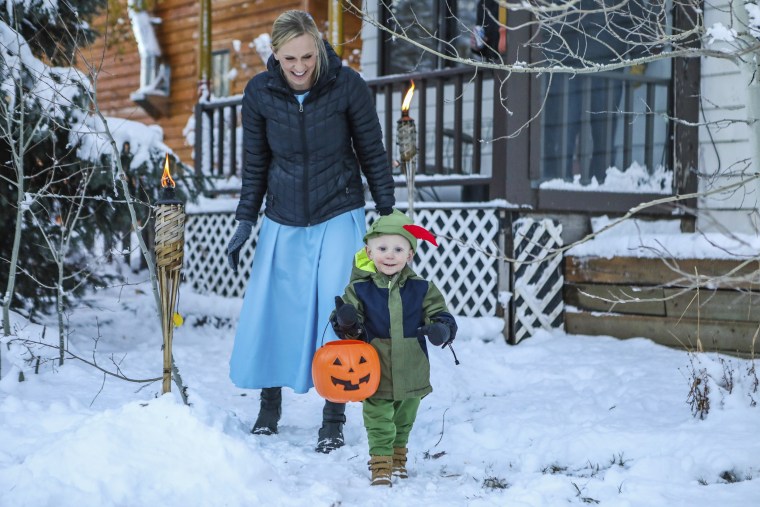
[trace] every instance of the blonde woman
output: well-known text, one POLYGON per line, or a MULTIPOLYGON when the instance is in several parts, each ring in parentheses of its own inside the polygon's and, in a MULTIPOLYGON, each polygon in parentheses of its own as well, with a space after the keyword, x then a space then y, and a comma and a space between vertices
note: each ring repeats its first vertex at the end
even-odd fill
MULTIPOLYGON (((281 413, 282 387, 289 387, 296 393, 305 393, 312 387, 311 360, 319 343, 337 338, 328 322, 335 296, 341 293, 349 279, 354 253, 363 244, 365 199, 360 175, 364 174, 379 214, 390 214, 395 203, 393 181, 382 140, 382 133, 370 91, 361 77, 343 63, 327 42, 323 41, 310 14, 300 11, 286 11, 275 20, 272 29, 272 53, 266 68, 246 85, 242 106, 245 158, 240 199, 236 214, 239 225, 227 248, 229 263, 236 271, 241 248, 250 235, 265 199, 265 206, 249 283, 243 302, 230 363, 230 376, 235 386, 261 390, 261 403, 253 434, 276 434, 281 413)), ((322 423, 318 433, 317 451, 328 452, 343 445, 344 405, 328 402, 324 405, 322 423)))

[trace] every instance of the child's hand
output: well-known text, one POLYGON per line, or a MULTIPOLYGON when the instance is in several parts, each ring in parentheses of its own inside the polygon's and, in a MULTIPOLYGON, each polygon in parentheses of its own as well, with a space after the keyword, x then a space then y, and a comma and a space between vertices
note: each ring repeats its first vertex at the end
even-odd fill
POLYGON ((358 322, 358 314, 356 309, 353 305, 345 303, 340 296, 336 296, 335 300, 336 308, 334 313, 334 317, 331 321, 334 330, 338 336, 342 339, 350 338, 355 339, 359 337, 362 333, 362 329, 358 322))
POLYGON ((343 329, 349 329, 354 328, 357 324, 358 318, 356 309, 353 305, 344 303, 343 305, 336 309, 336 320, 339 326, 343 329))
POLYGON ((445 344, 449 341, 450 335, 450 328, 446 325, 438 322, 434 322, 430 324, 417 329, 418 337, 426 337, 433 346, 440 346, 445 344))

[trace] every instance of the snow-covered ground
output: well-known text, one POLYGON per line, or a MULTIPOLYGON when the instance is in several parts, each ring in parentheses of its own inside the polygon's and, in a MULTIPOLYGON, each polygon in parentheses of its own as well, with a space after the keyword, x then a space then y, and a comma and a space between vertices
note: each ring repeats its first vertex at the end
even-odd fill
MULTIPOLYGON (((257 413, 258 391, 237 389, 228 381, 228 362, 240 300, 200 296, 183 287, 178 305, 186 323, 175 332, 174 353, 192 405, 184 406, 174 385, 172 394, 160 396, 160 382, 145 384, 117 379, 71 358, 62 367, 43 361, 38 374, 18 357, 30 357, 16 346, 5 350, 0 390, 0 506, 310 506, 434 505, 439 506, 555 506, 559 505, 741 507, 760 504, 760 409, 750 361, 711 355, 696 356, 639 339, 621 341, 607 337, 570 336, 560 332, 542 332, 514 347, 502 340, 499 319, 460 319, 460 333, 454 344, 461 365, 455 366, 450 350, 431 350, 434 392, 424 399, 410 440, 410 479, 396 482, 391 489, 368 486, 367 443, 358 403, 347 406, 346 446, 328 455, 314 452, 323 402, 314 391, 299 396, 286 389, 279 435, 255 436, 248 433, 257 413), (703 421, 693 416, 687 400, 694 375, 704 368, 709 378, 711 408, 703 421), (718 386, 726 375, 734 377, 732 394, 718 386), (26 381, 18 383, 18 367, 7 362, 11 359, 24 367, 26 381)), ((70 350, 91 362, 94 354, 100 366, 133 379, 161 377, 161 334, 149 286, 144 282, 90 294, 70 315, 70 350)), ((37 340, 43 329, 14 316, 18 335, 37 340)), ((55 326, 49 324, 45 339, 54 344, 55 326)), ((37 349, 44 356, 55 356, 54 350, 37 349)))

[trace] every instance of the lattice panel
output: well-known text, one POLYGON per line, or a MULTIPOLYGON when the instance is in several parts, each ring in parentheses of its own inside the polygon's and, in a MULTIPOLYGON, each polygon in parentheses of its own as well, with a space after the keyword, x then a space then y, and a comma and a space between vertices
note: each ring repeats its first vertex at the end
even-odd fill
MULTIPOLYGON (((434 282, 445 296, 450 309, 455 315, 472 316, 495 316, 497 307, 498 277, 497 265, 499 222, 496 209, 483 209, 455 208, 451 209, 423 209, 414 211, 414 222, 436 234, 439 244, 437 248, 424 241, 418 242, 418 249, 413 262, 414 269, 420 276, 434 282)), ((374 211, 367 213, 368 224, 374 221, 377 215, 374 211)))
POLYGON ((562 225, 548 219, 536 220, 528 218, 522 218, 514 221, 513 228, 514 253, 516 261, 514 267, 514 314, 513 327, 515 343, 534 334, 539 328, 550 329, 562 327, 564 306, 562 297, 563 277, 561 270, 562 255, 550 256, 553 250, 560 248, 563 244, 561 237, 562 225))
MULTIPOLYGON (((438 249, 421 240, 414 262, 415 271, 436 284, 445 296, 451 310, 455 315, 470 316, 495 316, 498 304, 497 242, 499 231, 498 209, 493 208, 415 209, 415 223, 432 231, 439 239, 438 249)), ((247 242, 241 252, 238 273, 233 272, 227 264, 226 247, 237 225, 232 212, 189 214, 187 218, 186 240, 185 277, 196 292, 213 293, 228 297, 243 297, 249 276, 260 219, 253 231, 254 241, 247 242)), ((367 210, 367 226, 378 216, 374 210, 367 210)))
POLYGON ((188 214, 186 223, 185 266, 185 278, 198 293, 213 293, 227 297, 243 297, 251 271, 251 266, 261 220, 254 226, 251 239, 242 247, 237 273, 230 268, 227 261, 226 248, 237 227, 234 212, 218 213, 188 214))

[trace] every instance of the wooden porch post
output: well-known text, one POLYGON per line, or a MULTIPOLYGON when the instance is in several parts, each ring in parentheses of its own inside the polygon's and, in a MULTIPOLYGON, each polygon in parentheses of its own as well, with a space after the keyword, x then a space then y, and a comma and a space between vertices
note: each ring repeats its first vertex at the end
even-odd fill
MULTIPOLYGON (((674 171, 674 191, 679 194, 696 192, 698 187, 697 179, 699 134, 697 124, 699 120, 701 62, 699 58, 673 58, 672 63, 672 95, 671 104, 673 117, 685 123, 671 122, 673 144, 671 165, 674 171)), ((674 5, 673 12, 673 21, 674 29, 683 30, 693 29, 700 15, 692 6, 674 5)), ((698 49, 701 45, 699 37, 693 36, 685 45, 698 49)), ((685 232, 693 232, 695 224, 693 219, 689 222, 682 219, 682 228, 686 228, 685 232)), ((694 210, 697 204, 696 198, 681 203, 694 210)), ((703 13, 704 2, 700 2, 699 6, 703 13)))
POLYGON ((343 37, 344 27, 342 1, 340 0, 329 0, 328 13, 328 40, 339 57, 343 57, 343 37))
POLYGON ((198 73, 198 95, 201 96, 209 94, 211 90, 211 81, 212 75, 211 62, 212 30, 211 0, 200 0, 199 27, 199 50, 198 73))

